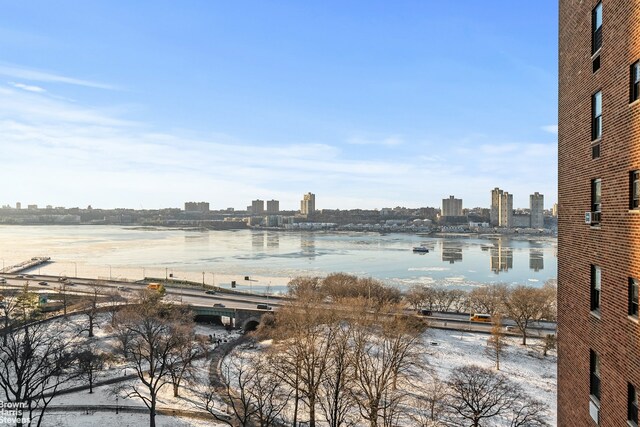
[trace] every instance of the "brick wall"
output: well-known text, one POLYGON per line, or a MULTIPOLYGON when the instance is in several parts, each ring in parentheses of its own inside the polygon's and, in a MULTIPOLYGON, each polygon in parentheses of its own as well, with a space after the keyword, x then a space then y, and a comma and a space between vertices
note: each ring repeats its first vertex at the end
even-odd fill
POLYGON ((559 314, 558 327, 559 350, 558 373, 558 425, 582 427, 595 425, 589 414, 589 349, 596 351, 601 359, 601 426, 625 426, 627 417, 627 382, 632 382, 640 390, 640 325, 627 317, 627 292, 628 276, 640 278, 640 212, 629 210, 629 171, 640 168, 640 102, 629 105, 629 70, 632 63, 640 59, 640 0, 603 0, 603 40, 600 54, 601 66, 599 72, 592 72, 591 13, 598 0, 560 0, 559 77, 559 220, 558 257, 559 314), (591 159, 591 95, 602 90, 603 130, 600 159, 591 159), (584 223, 584 213, 591 210, 591 179, 602 179, 602 219, 599 227, 592 227, 584 223), (590 313, 590 264, 600 265, 602 272, 602 285, 600 319, 590 313))

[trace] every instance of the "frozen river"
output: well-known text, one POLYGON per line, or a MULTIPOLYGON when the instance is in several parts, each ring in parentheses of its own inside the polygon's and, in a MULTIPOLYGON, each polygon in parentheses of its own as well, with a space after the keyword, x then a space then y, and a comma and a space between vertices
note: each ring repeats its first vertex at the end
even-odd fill
POLYGON ((501 283, 539 285, 557 276, 556 239, 548 237, 521 238, 464 236, 458 237, 429 237, 407 234, 296 232, 247 230, 225 231, 190 231, 173 229, 106 226, 0 226, 0 258, 4 265, 11 265, 35 256, 50 256, 54 262, 41 268, 41 273, 72 276, 139 279, 143 277, 162 277, 166 275, 224 285, 235 279, 239 286, 275 292, 283 290, 289 278, 299 275, 325 275, 332 272, 343 272, 376 278, 394 286, 405 287, 414 284, 433 284, 468 288, 483 283, 501 283), (427 254, 412 253, 412 246, 425 246, 430 250, 427 254))

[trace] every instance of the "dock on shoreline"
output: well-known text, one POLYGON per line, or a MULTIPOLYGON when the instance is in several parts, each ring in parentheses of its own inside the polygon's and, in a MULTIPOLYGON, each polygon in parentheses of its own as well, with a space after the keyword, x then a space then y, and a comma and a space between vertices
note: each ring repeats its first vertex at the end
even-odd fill
POLYGON ((18 273, 50 262, 51 258, 49 257, 33 257, 33 258, 11 266, 8 266, 0 270, 1 273, 13 274, 18 273))

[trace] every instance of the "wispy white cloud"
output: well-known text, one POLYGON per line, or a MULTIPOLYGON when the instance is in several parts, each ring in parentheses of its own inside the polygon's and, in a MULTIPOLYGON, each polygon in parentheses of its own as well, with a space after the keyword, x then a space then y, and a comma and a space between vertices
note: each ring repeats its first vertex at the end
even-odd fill
POLYGON ((558 133, 558 125, 544 125, 546 126, 542 126, 541 129, 546 132, 557 135, 558 133))
POLYGON ((353 136, 347 139, 347 144, 360 145, 367 145, 390 146, 397 146, 403 144, 403 140, 400 136, 396 135, 386 137, 382 138, 369 138, 361 136, 353 136))
POLYGON ((170 132, 126 119, 126 112, 85 107, 46 94, 0 86, 0 150, 3 156, 3 166, 0 170, 0 182, 10 182, 3 194, 0 204, 18 201, 41 204, 146 207, 179 206, 186 200, 209 200, 213 207, 244 207, 254 198, 280 199, 282 209, 297 209, 302 194, 308 191, 316 192, 319 208, 336 208, 433 205, 450 193, 465 199, 465 206, 487 205, 491 187, 500 186, 517 195, 521 194, 523 203, 532 191, 552 192, 555 181, 543 173, 555 159, 554 146, 536 143, 475 144, 471 141, 456 151, 456 145, 442 141, 431 147, 422 147, 419 152, 390 157, 372 150, 350 150, 336 142, 280 144, 266 141, 241 141, 230 135, 197 135, 185 132, 170 132))
POLYGON ((45 92, 47 91, 43 88, 38 86, 25 84, 16 82, 8 82, 8 84, 16 88, 18 88, 27 91, 39 93, 45 92))
POLYGON ((95 88, 110 90, 119 90, 116 86, 98 82, 70 77, 44 71, 31 69, 19 66, 7 64, 0 64, 0 75, 2 75, 18 79, 41 82, 60 83, 95 88))

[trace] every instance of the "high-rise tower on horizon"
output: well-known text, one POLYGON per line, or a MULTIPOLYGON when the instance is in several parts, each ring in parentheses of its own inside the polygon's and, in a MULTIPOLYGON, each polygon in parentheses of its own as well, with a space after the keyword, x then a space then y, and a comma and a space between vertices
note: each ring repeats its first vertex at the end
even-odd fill
POLYGON ((315 211, 315 194, 314 194, 310 192, 303 196, 303 198, 301 201, 301 206, 300 211, 302 215, 306 215, 313 214, 315 211))
POLYGON ((463 215, 463 203, 462 199, 457 199, 452 195, 448 198, 442 200, 442 217, 459 217, 463 215))
POLYGON ((530 227, 538 229, 544 228, 544 196, 536 192, 530 195, 530 227))
POLYGON ((513 195, 496 187, 496 188, 491 191, 491 199, 490 222, 492 226, 505 227, 511 227, 513 224, 513 195))
POLYGON ((640 276, 640 0, 560 0, 558 164, 559 168, 558 247, 558 425, 564 427, 604 426, 602 427, 638 426, 638 392, 640 388, 640 324, 638 314, 638 289, 640 276))

